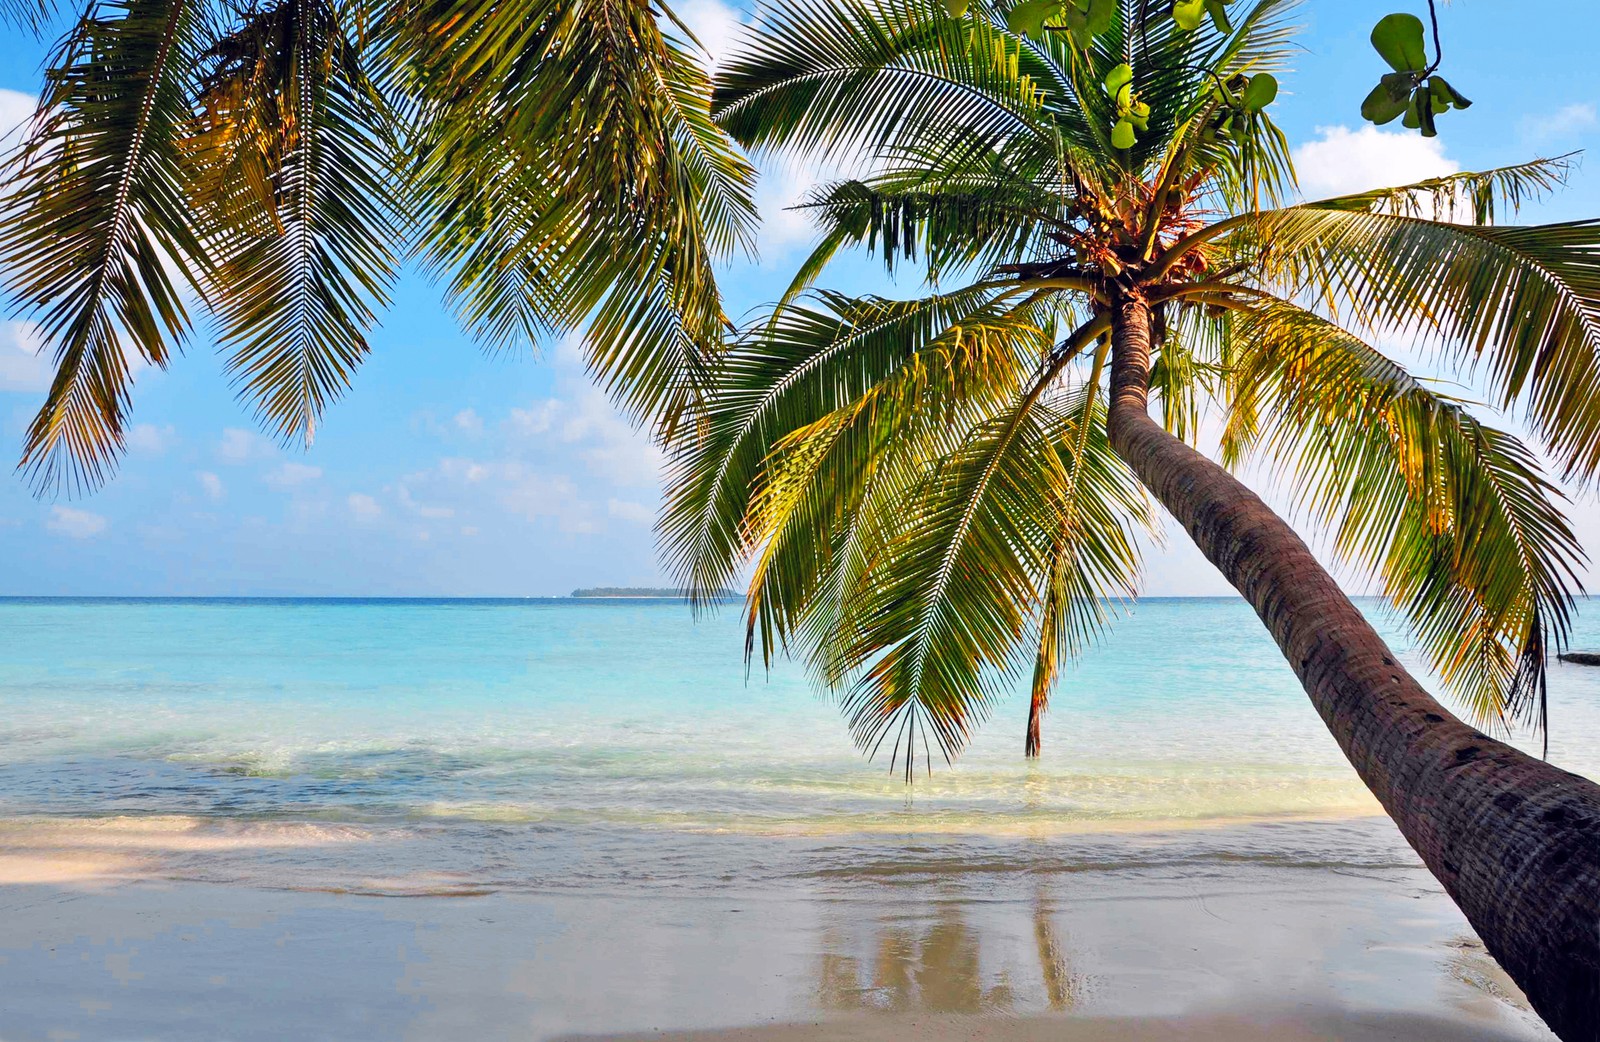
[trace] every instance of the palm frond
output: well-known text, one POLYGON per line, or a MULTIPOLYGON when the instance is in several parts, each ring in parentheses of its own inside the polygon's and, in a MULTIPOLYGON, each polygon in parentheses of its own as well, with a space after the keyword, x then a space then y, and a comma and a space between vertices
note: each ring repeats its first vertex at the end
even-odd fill
POLYGON ((725 325, 712 267, 720 256, 753 243, 752 170, 731 148, 710 117, 710 82, 691 56, 662 34, 649 5, 633 0, 548 0, 513 7, 484 0, 408 0, 389 21, 391 62, 421 100, 413 142, 416 156, 414 186, 426 228, 420 251, 427 269, 442 278, 467 327, 491 347, 516 346, 593 321, 589 355, 601 378, 637 416, 660 420, 681 411, 686 377, 720 347, 725 325))
POLYGON ((937 282, 945 270, 983 270, 1020 259, 1036 260, 1067 254, 1060 240, 1048 238, 1072 227, 1058 216, 1067 198, 1009 175, 1005 170, 979 167, 954 176, 936 177, 919 170, 893 171, 869 179, 836 183, 816 189, 804 205, 820 219, 826 242, 831 242, 836 231, 844 241, 880 254, 891 273, 897 262, 923 262, 930 281, 937 282))
POLYGON ((951 18, 936 0, 889 4, 866 0, 785 0, 768 8, 760 32, 719 71, 715 100, 716 119, 738 140, 749 147, 865 154, 926 143, 927 136, 963 135, 996 145, 1017 136, 1052 136, 1044 114, 1041 90, 1023 69, 1017 39, 991 23, 951 18))
POLYGON ((1267 284, 1311 294, 1337 308, 1349 308, 1355 324, 1381 332, 1439 337, 1470 368, 1481 367, 1501 409, 1521 405, 1535 430, 1559 460, 1565 477, 1590 483, 1600 476, 1600 385, 1592 376, 1600 367, 1600 220, 1532 227, 1449 224, 1405 216, 1309 206, 1263 213, 1234 226, 1253 250, 1261 250, 1267 284))
POLYGON ((1544 664, 1551 644, 1565 639, 1584 552, 1559 508, 1560 492, 1541 474, 1537 460, 1515 437, 1478 421, 1463 403, 1429 388, 1361 339, 1314 314, 1280 301, 1267 302, 1233 317, 1237 369, 1232 374, 1232 399, 1250 420, 1231 429, 1234 455, 1250 447, 1291 468, 1304 510, 1333 527, 1336 551, 1381 576, 1386 596, 1405 612, 1434 668, 1484 727, 1515 720, 1544 727, 1544 664))
POLYGON ((1130 599, 1137 593, 1141 558, 1139 534, 1150 535, 1156 531, 1156 521, 1142 490, 1116 459, 1106 440, 1106 408, 1099 391, 1110 344, 1102 342, 1089 375, 1063 406, 1075 418, 1071 441, 1073 465, 1058 500, 1057 530, 1044 581, 1038 640, 1030 687, 1031 698, 1046 708, 1064 662, 1076 660, 1109 625, 1116 601, 1130 599))
POLYGON ((1572 168, 1572 154, 1477 172, 1465 172, 1428 179, 1409 185, 1374 190, 1306 203, 1306 208, 1375 213, 1478 225, 1494 225, 1502 211, 1517 212, 1526 202, 1535 201, 1566 184, 1572 168))
POLYGON ((20 467, 40 491, 91 489, 110 475, 122 446, 132 367, 138 361, 163 367, 189 327, 183 292, 198 288, 210 266, 189 212, 190 176, 180 143, 188 117, 191 80, 199 47, 197 12, 190 0, 109 0, 89 8, 52 58, 36 118, 9 164, 0 197, 0 266, 16 309, 35 322, 54 353, 56 375, 43 406, 28 429, 20 467))
POLYGON ((1092 454, 1072 455, 1077 415, 1057 397, 1035 398, 1026 388, 1004 409, 962 432, 950 452, 929 461, 918 484, 899 503, 856 594, 854 624, 839 630, 840 646, 825 653, 851 678, 841 700, 853 731, 864 747, 877 748, 892 734, 906 751, 906 771, 914 769, 916 738, 931 734, 944 756, 952 757, 965 745, 973 729, 1020 678, 1024 640, 1047 598, 1046 586, 1056 568, 1065 573, 1068 607, 1054 618, 1058 630, 1097 629, 1106 593, 1128 592, 1138 563, 1132 532, 1145 502, 1136 482, 1102 439, 1088 438, 1092 454), (1070 534, 1071 562, 1062 561, 1063 532, 1070 534))
POLYGON ((217 273, 217 304, 230 371, 242 396, 253 403, 262 421, 280 437, 311 440, 324 409, 346 389, 370 349, 366 336, 396 274, 400 223, 392 209, 395 143, 379 92, 369 78, 361 46, 341 10, 325 0, 285 0, 244 19, 206 52, 200 128, 190 146, 201 162, 200 200, 215 210, 224 261, 217 273))
POLYGON ((53 21, 58 11, 58 4, 53 0, 0 0, 0 24, 7 25, 38 36, 53 21))
POLYGON ((660 534, 666 560, 687 589, 706 594, 731 584, 742 560, 754 549, 752 527, 772 528, 772 499, 765 500, 766 520, 757 524, 751 517, 769 479, 769 459, 779 442, 795 432, 864 406, 894 386, 897 400, 913 404, 923 393, 948 403, 968 397, 1008 392, 1038 357, 1038 334, 1028 315, 1018 318, 992 288, 971 288, 910 302, 820 294, 817 308, 796 304, 780 309, 770 321, 756 325, 720 360, 700 431, 687 432, 674 458, 660 534), (936 392, 925 386, 937 377, 936 392))

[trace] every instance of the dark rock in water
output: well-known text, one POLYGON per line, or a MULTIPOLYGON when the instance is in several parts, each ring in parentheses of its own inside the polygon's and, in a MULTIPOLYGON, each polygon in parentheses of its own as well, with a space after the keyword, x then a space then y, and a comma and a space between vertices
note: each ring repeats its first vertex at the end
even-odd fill
POLYGON ((1600 653, 1590 652, 1572 652, 1560 654, 1558 658, 1563 662, 1578 665, 1600 667, 1600 653))

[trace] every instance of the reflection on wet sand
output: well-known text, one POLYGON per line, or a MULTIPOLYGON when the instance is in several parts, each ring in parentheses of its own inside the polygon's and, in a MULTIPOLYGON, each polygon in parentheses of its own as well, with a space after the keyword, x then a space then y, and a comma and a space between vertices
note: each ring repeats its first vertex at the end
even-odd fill
MULTIPOLYGON (((965 904, 951 901, 933 905, 931 920, 908 921, 904 918, 885 918, 868 925, 872 937, 865 946, 854 945, 847 931, 835 926, 822 930, 817 965, 816 1008, 832 1012, 1014 1013, 1031 1004, 1017 994, 1036 982, 1015 980, 1010 966, 1001 966, 987 980, 980 951, 981 935, 967 920, 965 904), (864 956, 856 953, 862 946, 870 952, 864 956)), ((1064 948, 1052 917, 1052 907, 1041 886, 1032 907, 1032 925, 1038 960, 1038 984, 1052 1013, 1073 1010, 1083 992, 1083 980, 1069 971, 1064 948)))

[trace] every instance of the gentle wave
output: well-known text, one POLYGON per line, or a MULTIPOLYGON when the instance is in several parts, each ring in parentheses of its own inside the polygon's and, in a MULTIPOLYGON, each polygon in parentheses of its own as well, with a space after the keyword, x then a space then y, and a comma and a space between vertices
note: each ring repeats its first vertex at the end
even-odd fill
POLYGON ((1386 819, 1365 817, 1334 821, 1215 822, 1023 836, 964 833, 785 834, 688 832, 666 828, 450 826, 360 826, 314 822, 267 822, 166 816, 69 819, 23 818, 0 820, 0 881, 47 882, 17 876, 51 863, 62 876, 204 882, 265 888, 396 896, 440 895, 469 896, 493 892, 693 890, 764 891, 774 887, 830 890, 844 896, 860 885, 901 885, 935 880, 992 887, 1037 876, 1117 873, 1191 879, 1236 872, 1241 866, 1375 872, 1414 868, 1416 861, 1386 819))
MULTIPOLYGON (((1389 868, 1411 857, 1390 831, 1349 824, 1377 811, 1250 610, 1237 601, 1144 602, 1063 679, 1046 722, 1044 761, 1023 762, 1024 684, 979 732, 970 750, 907 786, 900 772, 860 757, 836 708, 789 665, 747 682, 732 612, 699 624, 671 603, 17 602, 0 601, 0 817, 20 823, 0 834, 13 863, 46 872, 22 836, 58 822, 61 851, 83 869, 214 879, 404 892, 394 879, 451 890, 602 885, 695 886, 695 881, 764 880, 799 886, 909 873, 960 873, 960 862, 1040 871, 1197 870, 1233 857, 1288 864, 1389 868), (111 842, 123 819, 144 845, 111 842)), ((1552 761, 1583 773, 1600 773, 1600 670, 1552 670, 1552 761)), ((1600 647, 1600 612, 1581 616, 1574 642, 1600 647)), ((1403 658, 1416 662, 1392 621, 1380 620, 1403 658)))

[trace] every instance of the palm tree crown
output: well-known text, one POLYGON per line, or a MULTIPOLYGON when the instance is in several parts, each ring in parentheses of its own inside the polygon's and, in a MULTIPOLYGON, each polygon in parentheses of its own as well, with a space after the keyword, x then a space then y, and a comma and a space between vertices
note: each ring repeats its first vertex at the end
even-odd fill
POLYGON ((1546 649, 1565 632, 1582 553, 1535 452, 1374 346, 1397 333, 1439 344, 1450 363, 1479 374, 1501 408, 1519 408, 1566 478, 1588 483, 1600 465, 1600 391, 1592 378, 1600 345, 1600 228, 1591 222, 1540 228, 1495 225, 1496 215, 1561 181, 1560 160, 1297 205, 1290 156, 1269 109, 1290 53, 1292 0, 1260 0, 1226 26, 1178 24, 1165 5, 1117 4, 1096 35, 1074 29, 1067 6, 975 3, 957 15, 935 0, 778 0, 718 79, 715 114, 737 140, 757 150, 829 150, 860 163, 863 176, 820 188, 809 202, 822 239, 772 313, 743 332, 715 372, 703 423, 680 437, 662 537, 679 576, 694 589, 722 589, 751 561, 747 647, 765 657, 796 647, 843 704, 859 741, 906 758, 957 752, 989 707, 1028 675, 1041 704, 1061 667, 1107 624, 1111 603, 1138 590, 1140 536, 1154 524, 1144 491, 1109 443, 1104 382, 1116 301, 1135 297, 1148 312, 1155 354, 1148 381, 1168 431, 1193 442, 1208 402, 1221 409, 1225 461, 1263 460, 1292 479, 1306 513, 1329 526, 1341 556, 1376 573, 1441 676, 1483 726, 1542 720, 1546 649), (832 254, 849 245, 878 250, 888 266, 920 260, 936 293, 911 301, 806 291, 832 254))

